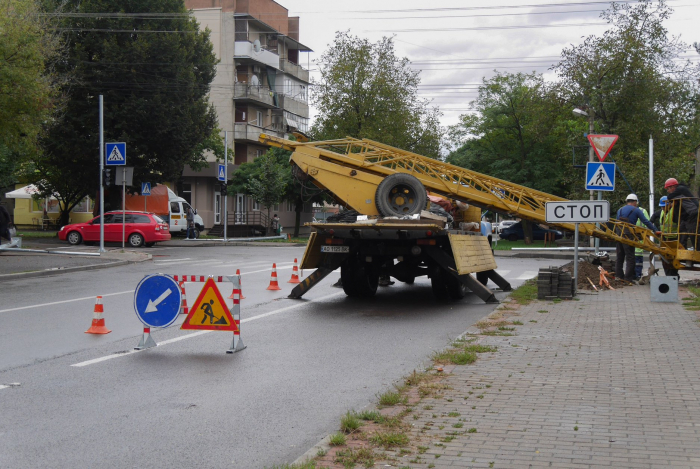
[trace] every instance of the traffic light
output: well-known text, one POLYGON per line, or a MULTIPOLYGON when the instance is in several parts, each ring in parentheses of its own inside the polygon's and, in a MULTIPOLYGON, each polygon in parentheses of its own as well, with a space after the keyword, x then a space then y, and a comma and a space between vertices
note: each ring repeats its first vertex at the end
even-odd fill
POLYGON ((103 168, 103 186, 107 187, 108 186, 114 185, 113 168, 103 168))
POLYGON ((227 184, 226 182, 222 182, 220 185, 221 194, 224 195, 228 194, 227 193, 227 184))

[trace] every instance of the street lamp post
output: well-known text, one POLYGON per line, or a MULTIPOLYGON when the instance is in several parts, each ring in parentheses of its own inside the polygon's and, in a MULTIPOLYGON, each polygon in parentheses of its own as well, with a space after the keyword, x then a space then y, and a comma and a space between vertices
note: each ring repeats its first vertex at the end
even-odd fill
MULTIPOLYGON (((595 113, 592 107, 586 106, 587 112, 579 108, 575 108, 572 112, 576 115, 588 117, 589 125, 589 134, 593 134, 595 130, 594 127, 595 113)), ((599 238, 590 238, 590 247, 595 247, 595 253, 598 254, 599 248, 599 238)), ((589 156, 588 160, 590 164, 594 162, 594 148, 589 144, 589 156)), ((595 200, 594 194, 594 190, 589 190, 589 200, 595 200)), ((597 199, 602 201, 602 192, 598 190, 597 199)), ((595 227, 599 227, 598 222, 595 227)))

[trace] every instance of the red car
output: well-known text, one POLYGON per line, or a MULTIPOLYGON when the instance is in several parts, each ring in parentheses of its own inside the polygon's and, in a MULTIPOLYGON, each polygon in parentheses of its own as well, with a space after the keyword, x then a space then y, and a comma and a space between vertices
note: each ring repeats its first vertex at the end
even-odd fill
MULTIPOLYGON (((154 213, 126 211, 125 216, 124 239, 131 247, 151 247, 157 242, 171 240, 168 224, 154 213)), ((99 216, 88 222, 66 225, 60 229, 58 236, 60 240, 66 240, 73 245, 77 245, 83 242, 90 244, 100 241, 100 218, 99 216)), ((104 230, 104 242, 122 242, 122 211, 114 211, 105 213, 104 230)))

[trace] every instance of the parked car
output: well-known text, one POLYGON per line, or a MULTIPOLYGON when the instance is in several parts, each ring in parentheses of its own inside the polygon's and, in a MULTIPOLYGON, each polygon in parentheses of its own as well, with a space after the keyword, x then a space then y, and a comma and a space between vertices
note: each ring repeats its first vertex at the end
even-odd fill
POLYGON ((507 228, 513 225, 518 222, 515 220, 504 220, 499 223, 495 225, 496 231, 497 233, 501 233, 502 230, 507 228))
MULTIPOLYGON (((162 219, 153 213, 132 211, 125 211, 124 241, 133 247, 151 247, 157 242, 171 240, 168 224, 162 219)), ((90 244, 100 241, 100 217, 98 216, 88 222, 67 225, 61 228, 58 234, 60 240, 66 240, 72 245, 77 245, 83 242, 90 244)), ((122 242, 122 211, 112 211, 104 214, 104 242, 122 242)))
MULTIPOLYGON (((509 227, 502 230, 500 234, 501 239, 505 239, 509 241, 515 241, 524 239, 523 227, 521 222, 516 222, 509 227)), ((561 231, 549 229, 545 229, 533 222, 532 226, 533 232, 533 240, 544 240, 545 233, 554 233, 555 239, 560 239, 564 236, 561 231)))

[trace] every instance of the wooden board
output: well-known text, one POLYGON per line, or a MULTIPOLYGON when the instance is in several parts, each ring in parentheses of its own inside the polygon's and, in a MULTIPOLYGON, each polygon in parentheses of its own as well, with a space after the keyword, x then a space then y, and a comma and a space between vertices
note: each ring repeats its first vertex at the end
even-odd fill
POLYGON ((449 234, 449 238, 458 272, 461 275, 489 270, 493 270, 497 268, 496 262, 487 238, 483 236, 453 234, 449 234))

